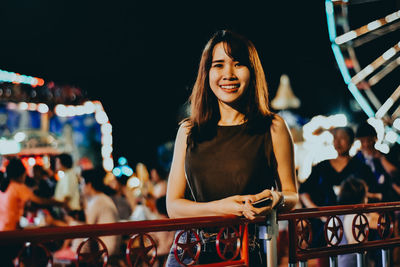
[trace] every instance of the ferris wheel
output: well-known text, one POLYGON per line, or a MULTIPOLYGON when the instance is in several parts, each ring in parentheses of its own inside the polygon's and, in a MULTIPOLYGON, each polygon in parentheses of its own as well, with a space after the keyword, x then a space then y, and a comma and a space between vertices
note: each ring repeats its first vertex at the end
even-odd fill
POLYGON ((349 90, 361 108, 371 120, 380 121, 383 126, 383 139, 387 144, 400 143, 400 67, 400 12, 400 2, 386 0, 345 0, 341 1, 325 0, 325 7, 329 36, 333 53, 342 76, 349 90))

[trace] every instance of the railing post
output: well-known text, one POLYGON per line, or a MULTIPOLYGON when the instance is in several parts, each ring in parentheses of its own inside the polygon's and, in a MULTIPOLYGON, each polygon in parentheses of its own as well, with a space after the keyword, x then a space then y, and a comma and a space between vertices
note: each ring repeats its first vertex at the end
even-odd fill
POLYGON ((382 254, 382 265, 383 267, 387 267, 391 266, 388 264, 390 264, 389 259, 389 250, 387 249, 383 249, 381 250, 382 254))
POLYGON ((248 225, 246 224, 240 226, 242 235, 242 243, 241 252, 242 258, 245 262, 245 266, 249 266, 249 254, 248 237, 248 225))
POLYGON ((365 258, 364 253, 357 253, 357 267, 364 267, 365 265, 365 258))
POLYGON ((268 216, 267 215, 266 226, 265 240, 266 244, 266 256, 267 266, 270 267, 277 267, 277 237, 279 233, 279 229, 278 224, 276 213, 276 209, 272 209, 268 216))
POLYGON ((307 261, 300 261, 299 263, 299 267, 307 267, 308 265, 307 261))
POLYGON ((296 220, 294 219, 290 219, 289 221, 288 219, 289 225, 288 225, 289 249, 289 267, 293 267, 297 266, 296 250, 297 248, 298 241, 298 237, 296 231, 296 220))
POLYGON ((336 256, 332 256, 330 257, 329 258, 329 266, 332 267, 338 267, 338 257, 336 256))

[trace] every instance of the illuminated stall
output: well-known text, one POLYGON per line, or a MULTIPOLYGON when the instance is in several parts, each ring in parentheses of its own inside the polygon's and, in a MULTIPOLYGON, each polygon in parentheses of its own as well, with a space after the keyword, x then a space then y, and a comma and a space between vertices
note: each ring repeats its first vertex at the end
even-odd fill
POLYGON ((2 169, 7 158, 14 155, 20 155, 27 167, 37 164, 49 167, 53 156, 63 152, 71 153, 77 165, 83 164, 97 166, 103 166, 106 171, 111 171, 114 167, 112 156, 112 127, 100 101, 90 101, 79 88, 68 86, 59 86, 50 81, 46 83, 43 79, 0 70, 0 157, 2 169))

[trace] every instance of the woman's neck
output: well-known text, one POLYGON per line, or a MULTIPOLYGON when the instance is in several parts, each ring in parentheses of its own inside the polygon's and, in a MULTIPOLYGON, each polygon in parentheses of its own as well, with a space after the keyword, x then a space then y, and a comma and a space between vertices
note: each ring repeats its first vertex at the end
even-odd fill
POLYGON ((219 102, 220 118, 218 125, 222 126, 237 125, 243 124, 245 121, 245 115, 232 107, 224 103, 219 102))

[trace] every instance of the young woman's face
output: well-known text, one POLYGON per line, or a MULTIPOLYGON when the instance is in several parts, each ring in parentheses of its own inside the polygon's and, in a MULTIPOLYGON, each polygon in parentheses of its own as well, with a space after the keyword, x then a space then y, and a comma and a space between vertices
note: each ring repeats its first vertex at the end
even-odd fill
POLYGON ((346 155, 348 154, 352 144, 350 142, 350 137, 344 130, 338 129, 333 133, 334 139, 334 147, 336 151, 337 151, 339 155, 346 155))
POLYGON ((250 70, 245 66, 240 64, 240 62, 236 61, 227 55, 225 52, 223 43, 219 43, 213 48, 213 53, 211 67, 209 73, 209 81, 210 87, 217 98, 218 98, 219 102, 227 103, 228 104, 233 103, 241 97, 247 88, 249 84, 250 80, 250 70))

